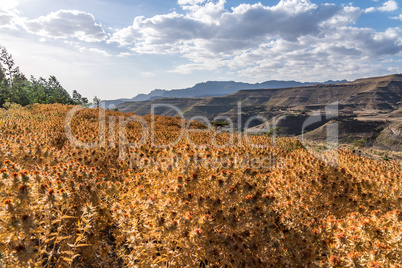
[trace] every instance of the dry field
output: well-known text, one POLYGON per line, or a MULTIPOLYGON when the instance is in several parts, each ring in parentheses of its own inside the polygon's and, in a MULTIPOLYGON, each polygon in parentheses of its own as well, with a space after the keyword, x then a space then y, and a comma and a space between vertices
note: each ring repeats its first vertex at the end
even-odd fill
MULTIPOLYGON (((126 148, 124 155, 118 141, 124 136, 134 145, 142 140, 143 130, 137 122, 128 123, 124 130, 125 136, 114 119, 128 114, 106 111, 106 145, 80 148, 71 143, 65 135, 65 117, 74 106, 56 105, 36 105, 25 108, 15 106, 0 112, 0 267, 402 267, 402 167, 399 161, 379 161, 360 157, 349 150, 323 151, 319 158, 304 148, 298 140, 290 138, 279 138, 274 142, 269 136, 235 137, 233 146, 223 146, 230 138, 228 133, 215 134, 208 131, 193 131, 201 126, 192 125, 193 129, 176 144, 164 146, 179 137, 181 128, 179 119, 156 116, 153 143, 149 138, 141 145, 126 148)), ((98 110, 86 109, 76 114, 70 126, 75 137, 83 142, 97 142, 99 134, 98 110)), ((143 116, 144 120, 151 126, 151 116, 143 116)))

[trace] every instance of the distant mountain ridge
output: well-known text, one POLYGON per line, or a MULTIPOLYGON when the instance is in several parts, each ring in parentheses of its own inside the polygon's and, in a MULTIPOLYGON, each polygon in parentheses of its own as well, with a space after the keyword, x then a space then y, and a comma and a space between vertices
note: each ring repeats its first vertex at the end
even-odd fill
POLYGON ((113 100, 104 100, 103 102, 107 108, 111 105, 116 106, 123 102, 144 101, 153 100, 163 98, 183 98, 206 97, 217 97, 232 94, 240 90, 264 89, 275 88, 284 88, 304 86, 319 84, 333 84, 347 82, 346 80, 338 81, 334 81, 330 80, 324 83, 314 82, 281 81, 279 80, 271 80, 260 83, 250 83, 230 81, 210 81, 199 83, 192 87, 183 89, 174 89, 170 90, 160 89, 156 89, 147 94, 139 94, 131 99, 125 98, 113 100))
POLYGON ((180 110, 187 119, 204 117, 203 121, 213 121, 217 118, 229 118, 235 128, 248 132, 268 132, 264 121, 253 119, 257 117, 267 119, 268 123, 275 118, 286 116, 278 122, 279 135, 296 136, 312 131, 306 137, 313 139, 325 139, 326 130, 320 127, 325 125, 329 120, 319 115, 315 115, 315 111, 325 111, 327 105, 337 104, 338 120, 342 121, 339 125, 339 140, 349 142, 356 140, 364 141, 368 145, 389 150, 402 150, 402 74, 385 76, 360 79, 350 82, 334 84, 320 84, 283 88, 273 88, 240 90, 235 93, 222 96, 212 97, 162 98, 144 101, 134 101, 122 103, 117 106, 120 112, 133 112, 139 115, 149 114, 153 111, 156 115, 171 116, 179 116, 173 106, 180 110), (303 126, 307 119, 318 119, 317 123, 312 124, 304 130, 303 126))
MULTIPOLYGON (((118 105, 119 110, 125 112, 135 112, 136 114, 143 115, 150 113, 152 105, 161 103, 174 105, 183 111, 185 116, 204 115, 211 117, 218 115, 230 114, 240 101, 243 107, 255 108, 260 107, 262 111, 268 111, 275 107, 275 109, 308 109, 313 110, 313 107, 322 107, 333 102, 339 102, 340 109, 352 114, 354 110, 367 109, 390 111, 397 110, 401 104, 402 96, 402 75, 389 75, 389 76, 365 78, 366 79, 358 79, 352 82, 347 82, 335 84, 320 84, 281 88, 245 89, 239 90, 232 94, 228 94, 223 96, 209 97, 189 97, 177 98, 167 97, 143 101, 133 101, 122 103, 118 105)), ((172 116, 176 116, 176 111, 170 109, 166 111, 159 111, 160 115, 172 116)))

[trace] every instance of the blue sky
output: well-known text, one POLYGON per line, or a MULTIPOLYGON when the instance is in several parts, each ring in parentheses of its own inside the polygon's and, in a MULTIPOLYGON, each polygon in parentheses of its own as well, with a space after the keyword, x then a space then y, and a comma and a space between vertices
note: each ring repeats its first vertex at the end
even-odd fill
POLYGON ((5 46, 25 74, 46 77, 54 74, 71 94, 74 89, 91 99, 95 94, 102 99, 111 99, 123 97, 132 97, 140 93, 146 93, 156 88, 165 89, 190 87, 197 83, 209 80, 231 80, 249 82, 262 82, 268 80, 292 80, 317 82, 332 79, 352 79, 402 72, 402 4, 400 0, 361 0, 352 2, 340 0, 268 0, 262 1, 226 0, 122 0, 116 1, 94 0, 0 0, 0 45, 5 46))

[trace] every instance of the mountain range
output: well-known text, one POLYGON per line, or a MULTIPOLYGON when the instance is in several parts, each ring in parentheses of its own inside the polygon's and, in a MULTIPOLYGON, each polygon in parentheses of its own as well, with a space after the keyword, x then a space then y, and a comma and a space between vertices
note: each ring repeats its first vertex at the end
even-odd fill
POLYGON ((232 121, 235 127, 245 131, 251 131, 259 133, 268 132, 267 124, 255 117, 264 118, 269 124, 282 115, 282 119, 278 124, 279 134, 289 136, 298 136, 304 134, 312 139, 325 139, 322 128, 332 119, 325 115, 325 109, 330 105, 337 104, 337 118, 340 128, 340 140, 347 142, 363 139, 365 144, 375 145, 380 148, 402 150, 402 74, 396 74, 385 76, 360 79, 350 82, 327 84, 304 85, 300 86, 283 88, 245 89, 224 96, 204 97, 161 98, 143 101, 134 101, 121 103, 116 107, 123 112, 133 112, 139 115, 150 114, 153 106, 163 104, 165 106, 154 109, 155 114, 169 116, 178 116, 177 111, 165 105, 172 105, 181 111, 186 119, 190 119, 195 116, 204 117, 205 121, 216 122, 218 117, 232 121), (306 119, 315 122, 304 129, 306 119), (239 102, 241 107, 239 116, 239 102))
POLYGON ((174 89, 170 90, 160 89, 156 89, 147 94, 140 94, 130 99, 124 98, 113 100, 104 100, 105 107, 116 106, 123 102, 134 101, 142 101, 153 100, 163 98, 181 98, 204 97, 209 97, 222 96, 232 94, 240 90, 276 88, 282 88, 304 86, 318 84, 331 84, 343 82, 347 80, 335 81, 330 80, 322 83, 316 82, 308 82, 286 81, 271 80, 261 83, 249 83, 230 81, 210 81, 199 83, 192 87, 183 89, 174 89))

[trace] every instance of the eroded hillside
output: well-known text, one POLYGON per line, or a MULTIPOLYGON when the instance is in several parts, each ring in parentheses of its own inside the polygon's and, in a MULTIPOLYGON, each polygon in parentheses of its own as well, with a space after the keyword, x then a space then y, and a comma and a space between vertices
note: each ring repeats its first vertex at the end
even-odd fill
POLYGON ((121 112, 133 112, 143 115, 153 112, 160 115, 175 116, 179 115, 179 110, 186 119, 203 116, 205 121, 212 121, 216 118, 226 118, 234 124, 234 128, 259 133, 269 132, 277 119, 282 118, 276 125, 279 130, 278 134, 282 136, 297 136, 303 134, 303 131, 316 131, 306 137, 316 137, 320 127, 329 122, 334 117, 326 118, 325 111, 329 105, 336 105, 338 122, 342 122, 341 131, 351 130, 343 135, 350 135, 349 139, 342 139, 342 141, 350 143, 355 140, 365 139, 370 136, 365 145, 388 150, 398 150, 402 149, 401 135, 389 136, 386 129, 394 129, 397 124, 402 124, 402 75, 391 75, 387 76, 369 78, 338 84, 323 84, 281 89, 269 89, 241 90, 233 94, 220 97, 198 98, 165 98, 151 101, 139 102, 128 102, 118 105, 121 112), (313 125, 303 128, 306 121, 313 116, 317 116, 317 111, 321 111, 321 118, 313 125), (362 125, 365 132, 360 128, 349 128, 354 125, 348 124, 352 120, 359 121, 358 125, 362 125), (260 120, 251 119, 256 117, 264 118, 269 122, 268 126, 260 120), (373 133, 377 133, 375 137, 371 137, 373 133), (386 131, 381 134, 382 129, 386 131))

